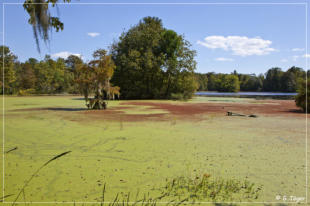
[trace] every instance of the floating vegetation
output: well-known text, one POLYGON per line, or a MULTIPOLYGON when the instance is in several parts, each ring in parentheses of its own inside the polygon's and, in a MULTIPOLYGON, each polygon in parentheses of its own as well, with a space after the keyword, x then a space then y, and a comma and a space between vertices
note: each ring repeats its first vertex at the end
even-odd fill
POLYGON ((66 155, 72 151, 67 151, 55 156, 46 162, 34 172, 31 176, 25 183, 22 188, 19 192, 14 201, 12 204, 12 206, 13 206, 17 203, 16 202, 22 193, 24 194, 25 193, 25 189, 32 180, 40 171, 41 170, 51 162, 65 155, 66 155))

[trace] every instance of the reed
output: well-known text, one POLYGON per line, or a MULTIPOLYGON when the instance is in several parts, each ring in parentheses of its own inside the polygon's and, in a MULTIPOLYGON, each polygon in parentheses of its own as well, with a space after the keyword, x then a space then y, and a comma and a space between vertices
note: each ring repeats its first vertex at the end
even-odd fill
POLYGON ((16 205, 16 201, 17 201, 21 194, 24 194, 24 191, 25 189, 36 175, 45 167, 50 163, 53 161, 54 161, 61 157, 70 153, 72 151, 67 151, 55 156, 46 162, 33 173, 30 177, 25 183, 19 192, 12 204, 12 206, 16 205))

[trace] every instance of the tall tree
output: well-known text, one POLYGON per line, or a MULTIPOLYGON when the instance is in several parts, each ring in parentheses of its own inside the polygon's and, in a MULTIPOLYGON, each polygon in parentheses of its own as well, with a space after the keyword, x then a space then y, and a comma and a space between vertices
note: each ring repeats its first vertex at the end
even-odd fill
POLYGON ((36 77, 31 64, 26 62, 26 63, 22 65, 22 71, 20 73, 20 85, 19 85, 21 89, 35 89, 36 77))
POLYGON ((198 84, 198 91, 207 91, 208 89, 208 79, 207 74, 203 74, 197 73, 194 75, 196 76, 196 80, 198 84))
POLYGON ((88 65, 84 63, 79 63, 81 64, 76 65, 76 71, 75 82, 77 83, 80 93, 84 95, 84 98, 86 102, 87 104, 89 100, 89 94, 91 93, 93 80, 92 79, 93 77, 92 68, 88 66, 88 65))
POLYGON ((207 87, 209 91, 215 91, 219 90, 217 88, 217 75, 213 72, 211 73, 207 73, 208 83, 207 87))
POLYGON ((219 79, 219 83, 218 91, 223 92, 238 92, 240 89, 240 85, 239 81, 238 76, 234 75, 221 75, 219 79))
POLYGON ((1 93, 7 94, 11 94, 14 93, 14 84, 16 80, 16 74, 14 68, 14 64, 16 63, 17 59, 17 57, 12 53, 8 47, 2 45, 1 47, 0 45, 0 68, 1 66, 0 73, 0 79, 1 93))
POLYGON ((244 74, 246 75, 243 74, 239 75, 240 86, 240 90, 245 91, 261 91, 263 87, 263 82, 260 78, 253 74, 252 75, 244 74))
POLYGON ((76 69, 77 69, 77 65, 79 65, 83 63, 83 60, 78 56, 74 55, 70 55, 70 57, 69 55, 65 61, 67 67, 71 72, 75 73, 76 69))
POLYGON ((298 94, 295 98, 296 106, 300 107, 301 108, 303 112, 309 113, 310 111, 310 93, 309 95, 310 87, 310 81, 303 81, 299 83, 298 88, 298 94))
POLYGON ((160 19, 156 17, 145 17, 137 24, 122 34, 118 42, 112 46, 112 53, 116 66, 115 74, 112 81, 121 87, 122 96, 129 99, 140 98, 169 98, 172 93, 192 94, 196 88, 188 85, 196 85, 194 77, 194 71, 197 63, 194 61, 195 51, 190 49, 190 43, 184 39, 184 37, 171 30, 164 28, 160 19))
POLYGON ((92 109, 99 109, 106 108, 106 104, 105 100, 114 99, 114 95, 119 95, 119 87, 114 87, 110 84, 110 80, 114 74, 115 65, 112 59, 111 55, 108 55, 106 50, 100 49, 93 53, 94 60, 91 61, 87 64, 77 64, 77 69, 76 82, 78 83, 81 93, 84 95, 87 106, 92 109), (89 95, 94 92, 94 98, 90 100, 89 95))
POLYGON ((282 91, 287 92, 296 92, 298 88, 298 85, 304 80, 306 76, 306 72, 302 69, 294 66, 290 68, 283 74, 281 82, 282 84, 282 91))
POLYGON ((112 59, 111 55, 107 55, 107 51, 102 49, 100 49, 95 51, 93 55, 94 59, 94 60, 89 63, 92 69, 93 73, 93 80, 95 92, 95 98, 110 99, 110 87, 111 89, 110 81, 113 75, 115 67, 115 65, 112 59))
POLYGON ((281 91, 282 88, 281 83, 281 79, 283 75, 283 70, 282 72, 281 68, 275 67, 276 68, 272 68, 267 71, 265 80, 264 81, 264 90, 267 91, 281 91))

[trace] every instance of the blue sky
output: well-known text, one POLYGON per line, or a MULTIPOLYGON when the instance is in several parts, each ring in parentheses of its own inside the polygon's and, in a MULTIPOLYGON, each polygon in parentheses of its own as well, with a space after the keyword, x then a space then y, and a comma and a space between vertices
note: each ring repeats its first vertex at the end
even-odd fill
MULTIPOLYGON (((229 73, 235 70, 241 73, 265 73, 269 68, 278 66, 285 70, 292 66, 299 66, 305 69, 307 56, 306 51, 306 9, 305 4, 287 4, 283 5, 275 4, 235 4, 175 5, 80 5, 72 4, 58 5, 59 17, 64 23, 64 31, 52 33, 50 43, 48 47, 41 43, 41 55, 37 52, 32 28, 27 22, 28 17, 22 6, 5 4, 4 13, 4 35, 5 43, 18 57, 21 62, 31 57, 42 59, 47 53, 55 58, 59 56, 64 57, 69 54, 82 55, 84 60, 90 60, 92 52, 99 48, 108 48, 111 43, 117 40, 122 31, 127 30, 145 16, 155 16, 161 18, 165 27, 184 35, 187 40, 191 42, 192 46, 197 52, 197 72, 218 72, 229 73)), ((310 1, 228 1, 231 3, 235 2, 249 3, 262 2, 287 3, 305 3, 310 1)), ((82 0, 78 1, 72 0, 72 2, 86 3, 93 2, 111 2, 113 1, 96 0, 90 1, 82 0)), ((171 2, 192 3, 193 1, 170 1, 171 2)), ((194 2, 212 3, 212 1, 196 1, 194 2)), ((1 2, 24 2, 22 1, 5 1, 1 2)), ((150 2, 141 0, 132 2, 150 2)), ((220 4, 226 1, 215 1, 220 4)), ((151 1, 159 3, 167 1, 151 1)))

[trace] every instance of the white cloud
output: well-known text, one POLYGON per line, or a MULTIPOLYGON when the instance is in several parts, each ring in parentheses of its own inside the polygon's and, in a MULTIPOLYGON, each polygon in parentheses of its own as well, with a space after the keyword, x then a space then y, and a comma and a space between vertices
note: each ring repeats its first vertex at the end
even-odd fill
POLYGON ((226 36, 228 37, 220 36, 208 36, 202 41, 198 40, 197 43, 208 48, 215 49, 223 49, 227 51, 231 51, 235 55, 243 56, 260 55, 265 55, 271 53, 269 52, 277 51, 269 46, 273 43, 269 40, 265 40, 259 37, 249 38, 245 36, 226 36))
POLYGON ((303 57, 306 58, 310 58, 310 54, 304 54, 303 57))
POLYGON ((304 51, 304 48, 293 48, 292 51, 296 52, 300 51, 304 51))
POLYGON ((230 58, 226 58, 221 57, 214 59, 217 61, 234 61, 234 59, 230 58))
POLYGON ((90 32, 86 34, 90 36, 92 37, 95 37, 100 35, 100 33, 96 32, 90 32))
POLYGON ((60 52, 50 55, 54 58, 60 58, 58 57, 66 59, 67 58, 71 55, 73 55, 77 56, 81 58, 81 54, 76 54, 66 51, 62 51, 64 52, 60 52))
POLYGON ((281 62, 288 62, 288 60, 286 59, 281 59, 281 62))
POLYGON ((298 61, 296 60, 300 57, 296 55, 294 55, 293 57, 292 55, 293 61, 298 61))

